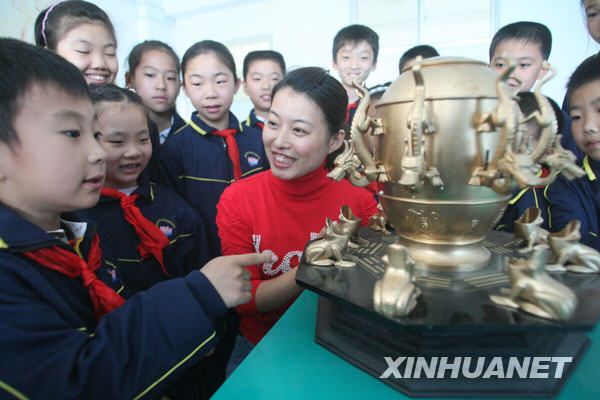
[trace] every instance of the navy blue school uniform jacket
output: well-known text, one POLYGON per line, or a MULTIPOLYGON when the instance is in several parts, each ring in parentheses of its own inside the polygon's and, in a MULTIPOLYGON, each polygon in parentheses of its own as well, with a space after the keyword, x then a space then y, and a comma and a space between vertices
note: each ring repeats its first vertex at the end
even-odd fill
POLYGON ((186 123, 180 115, 175 111, 173 114, 173 122, 169 131, 167 138, 180 129, 184 126, 186 125, 186 123))
MULTIPOLYGON (((225 312, 225 304, 210 282, 202 273, 195 271, 183 278, 173 279, 156 285, 148 291, 137 294, 117 309, 96 320, 88 290, 79 278, 72 278, 43 266, 18 253, 56 245, 75 250, 22 218, 4 206, 0 206, 0 310, 0 350, 0 398, 65 399, 91 399, 160 398, 162 394, 186 369, 195 364, 213 348, 217 339, 211 320, 225 312)), ((93 227, 89 225, 79 249, 85 260, 93 232, 93 227)), ((98 275, 108 270, 104 262, 98 275)))
MULTIPOLYGON (((216 206, 223 191, 234 181, 233 166, 228 154, 225 139, 209 133, 216 130, 198 118, 197 112, 194 112, 189 123, 169 138, 161 148, 160 160, 167 185, 172 188, 195 208, 203 218, 208 232, 208 240, 214 257, 220 254, 220 241, 217 234, 216 217, 216 206)), ((228 129, 237 129, 238 133, 234 136, 238 145, 242 178, 268 169, 268 164, 263 145, 261 132, 241 124, 233 114, 229 112, 229 120, 228 129)))
POLYGON ((587 172, 584 176, 570 181, 561 174, 558 175, 556 180, 546 188, 545 194, 549 204, 549 219, 550 231, 555 232, 562 230, 570 220, 578 219, 581 223, 581 242, 600 251, 600 226, 599 221, 600 199, 600 163, 586 156, 577 163, 587 172))
POLYGON ((170 127, 168 132, 163 136, 159 134, 161 141, 161 145, 175 132, 182 128, 186 123, 179 114, 175 111, 174 111, 172 115, 172 123, 170 127))
POLYGON ((261 132, 263 131, 264 126, 264 122, 260 121, 257 117, 255 113, 255 109, 252 109, 250 112, 248 117, 244 123, 245 128, 246 127, 251 127, 261 132))
POLYGON ((150 141, 152 145, 152 153, 148 164, 144 170, 141 175, 147 178, 151 181, 157 183, 162 184, 164 180, 162 174, 158 159, 160 147, 160 138, 158 128, 156 124, 149 118, 147 118, 147 122, 148 126, 150 141))
POLYGON ((169 239, 170 244, 163 249, 163 263, 170 276, 164 273, 160 264, 152 255, 143 260, 137 248, 140 242, 134 228, 125 218, 119 200, 106 196, 101 196, 97 205, 92 208, 76 212, 84 219, 96 222, 101 246, 108 246, 115 256, 125 285, 132 294, 145 290, 157 283, 175 277, 182 277, 194 269, 198 269, 211 259, 205 226, 200 216, 188 203, 171 190, 149 182, 146 178, 133 193, 138 195, 135 204, 144 216, 158 227, 169 239))
POLYGON ((516 190, 513 194, 513 198, 509 202, 505 211, 495 229, 501 231, 510 232, 514 232, 514 222, 521 217, 527 208, 534 207, 540 209, 544 222, 543 226, 547 226, 548 222, 548 204, 543 192, 545 187, 541 186, 542 187, 528 187, 516 190))

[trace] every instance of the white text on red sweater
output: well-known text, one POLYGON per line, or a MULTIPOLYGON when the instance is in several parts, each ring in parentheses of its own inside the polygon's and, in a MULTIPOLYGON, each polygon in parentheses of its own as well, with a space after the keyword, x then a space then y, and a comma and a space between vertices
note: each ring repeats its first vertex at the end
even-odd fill
MULTIPOLYGON (((299 262, 302 256, 303 252, 302 250, 293 250, 286 253, 280 260, 279 265, 273 269, 274 263, 264 263, 262 267, 263 273, 268 276, 274 276, 279 275, 288 271, 291 269, 291 262, 294 257, 297 257, 299 262)), ((256 253, 261 253, 260 247, 261 241, 261 235, 252 234, 253 245, 256 253)), ((307 240, 313 240, 318 237, 318 233, 310 232, 309 239, 307 240)), ((274 251, 266 249, 261 252, 264 254, 275 255, 274 251)))

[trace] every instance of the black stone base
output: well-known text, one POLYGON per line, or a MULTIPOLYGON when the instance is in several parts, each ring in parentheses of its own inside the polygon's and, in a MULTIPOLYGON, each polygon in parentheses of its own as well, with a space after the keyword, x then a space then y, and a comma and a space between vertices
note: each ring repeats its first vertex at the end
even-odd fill
POLYGON ((320 296, 315 339, 319 344, 388 385, 411 397, 482 397, 501 398, 512 397, 549 398, 558 394, 591 342, 584 334, 578 332, 534 331, 503 331, 499 332, 467 330, 463 333, 458 331, 443 331, 411 327, 401 324, 382 324, 381 319, 354 306, 330 300, 320 296), (499 373, 507 375, 510 357, 516 357, 520 366, 526 357, 549 357, 543 364, 546 368, 537 369, 538 374, 547 374, 547 378, 530 378, 531 365, 523 377, 513 368, 513 378, 499 377, 499 373), (430 371, 421 368, 419 378, 415 378, 417 357, 422 358, 420 363, 431 367, 434 356, 440 363, 442 357, 447 357, 447 363, 454 363, 457 357, 463 357, 459 375, 453 378, 449 369, 439 378, 434 377, 441 372, 435 367, 432 377, 430 371), (385 379, 380 377, 389 369, 385 356, 395 360, 399 357, 414 357, 410 374, 406 374, 407 360, 400 363, 397 369, 402 378, 391 375, 385 379), (566 361, 560 378, 555 378, 558 362, 551 362, 550 357, 572 357, 571 363, 566 361), (495 357, 501 357, 502 367, 487 378, 483 377, 495 357), (476 374, 478 357, 486 357, 480 374, 476 374), (471 357, 470 365, 464 374, 465 357, 471 357), (465 376, 479 376, 470 378, 465 376))

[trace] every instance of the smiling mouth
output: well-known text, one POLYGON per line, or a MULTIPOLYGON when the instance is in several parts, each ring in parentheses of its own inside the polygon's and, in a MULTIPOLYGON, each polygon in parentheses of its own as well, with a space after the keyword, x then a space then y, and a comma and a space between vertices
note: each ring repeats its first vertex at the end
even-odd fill
POLYGON ((86 79, 92 82, 93 83, 104 83, 108 81, 108 75, 96 74, 85 74, 86 79))
POLYGON ((119 170, 126 173, 134 173, 138 171, 141 165, 141 163, 129 163, 131 164, 127 164, 119 166, 119 170))
POLYGON ((273 155, 273 163, 274 163, 276 167, 283 168, 291 166, 295 161, 295 159, 279 153, 272 153, 273 155))

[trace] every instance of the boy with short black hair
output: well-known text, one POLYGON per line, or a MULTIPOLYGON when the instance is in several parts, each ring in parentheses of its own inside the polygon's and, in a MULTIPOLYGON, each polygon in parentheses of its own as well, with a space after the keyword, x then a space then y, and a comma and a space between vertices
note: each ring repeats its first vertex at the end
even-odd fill
POLYGON ((262 132, 271 104, 271 93, 274 86, 284 77, 286 70, 285 62, 283 56, 278 52, 270 50, 263 50, 249 52, 244 59, 243 66, 243 74, 244 80, 243 84, 244 92, 248 95, 254 106, 246 120, 245 125, 257 128, 262 132))
MULTIPOLYGON (((508 61, 505 57, 515 59, 517 66, 506 83, 514 91, 528 96, 533 100, 533 96, 524 94, 532 90, 537 81, 543 79, 549 71, 547 61, 551 52, 552 40, 552 34, 546 26, 540 23, 528 21, 520 21, 503 26, 497 31, 492 40, 489 49, 490 67, 500 74, 508 67, 508 61)), ((516 190, 497 229, 505 230, 512 232, 514 221, 520 217, 520 213, 529 207, 536 207, 542 210, 547 209, 545 197, 537 195, 536 188, 516 190)), ((567 114, 562 113, 562 118, 556 117, 564 120, 562 131, 556 132, 562 135, 561 144, 564 148, 573 152, 577 157, 580 153, 570 131, 570 120, 567 114)))
POLYGON ((127 301, 98 279, 107 268, 92 225, 71 220, 63 213, 96 204, 103 183, 106 154, 97 141, 94 111, 86 83, 78 69, 55 53, 12 39, 0 39, 0 279, 2 286, 0 293, 0 346, 2 353, 0 364, 0 393, 17 398, 84 398, 89 399, 158 397, 188 368, 196 363, 213 348, 217 340, 211 321, 230 307, 249 301, 251 286, 244 265, 267 262, 268 258, 261 255, 244 255, 239 258, 221 257, 211 261, 201 271, 193 271, 186 277, 163 282, 127 301))
POLYGON ((580 220, 581 243, 600 251, 600 178, 600 122, 600 115, 597 110, 600 102, 600 57, 596 55, 590 57, 580 64, 570 78, 567 85, 567 93, 570 103, 570 114, 572 122, 572 131, 575 142, 584 155, 577 164, 585 170, 586 175, 569 181, 559 174, 555 182, 546 188, 545 194, 549 202, 550 229, 554 232, 560 231, 572 220, 580 220))
POLYGON ((422 56, 424 59, 439 56, 439 52, 432 46, 428 45, 420 45, 413 47, 404 52, 399 61, 399 73, 401 74, 405 68, 412 66, 416 60, 417 56, 422 56))
POLYGON ((353 85, 353 80, 363 74, 362 81, 366 80, 370 72, 374 71, 376 67, 379 48, 379 38, 376 32, 367 26, 355 24, 347 26, 339 31, 334 38, 332 51, 333 63, 333 68, 338 71, 343 85, 348 95, 348 111, 346 121, 347 131, 349 131, 359 98, 353 85))
POLYGON ((535 22, 521 21, 506 25, 496 32, 491 42, 489 51, 490 67, 500 74, 509 66, 505 57, 516 59, 517 67, 507 82, 511 88, 520 92, 526 92, 532 89, 536 81, 543 78, 549 70, 544 62, 548 60, 552 44, 552 36, 550 31, 545 25, 535 22))

